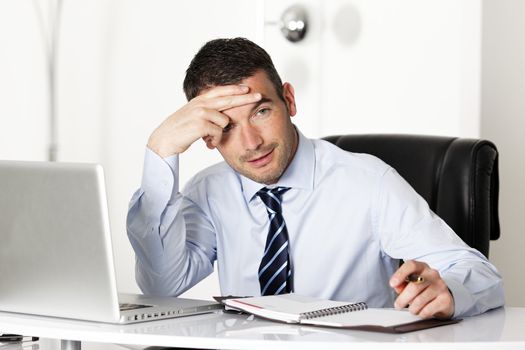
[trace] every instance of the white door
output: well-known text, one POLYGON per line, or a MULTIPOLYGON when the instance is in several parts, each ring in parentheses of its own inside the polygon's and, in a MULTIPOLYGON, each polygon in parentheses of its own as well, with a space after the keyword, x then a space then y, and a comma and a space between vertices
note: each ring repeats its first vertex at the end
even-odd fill
POLYGON ((265 0, 265 17, 264 45, 271 53, 284 79, 291 81, 296 88, 299 114, 295 122, 308 135, 316 137, 334 134, 359 133, 411 133, 444 135, 479 136, 481 1, 429 0, 339 0, 323 1, 265 0), (290 6, 302 6, 308 15, 307 32, 304 40, 294 43, 285 39, 279 29, 279 20, 290 6))

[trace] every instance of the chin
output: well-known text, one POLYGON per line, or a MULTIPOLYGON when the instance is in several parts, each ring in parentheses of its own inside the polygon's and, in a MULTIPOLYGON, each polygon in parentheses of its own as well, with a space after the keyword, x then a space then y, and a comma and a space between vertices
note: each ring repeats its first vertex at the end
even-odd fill
POLYGON ((272 174, 264 174, 266 175, 260 174, 245 174, 245 176, 256 182, 261 183, 268 185, 269 185, 273 184, 277 182, 281 176, 281 173, 275 174, 276 173, 272 174))
MULTIPOLYGON (((267 169, 250 169, 249 166, 239 166, 239 164, 236 164, 237 166, 230 165, 236 172, 253 181, 264 184, 269 185, 276 183, 282 175, 285 169, 278 164, 272 163, 268 165, 267 169)), ((241 165, 246 165, 245 163, 241 165)))

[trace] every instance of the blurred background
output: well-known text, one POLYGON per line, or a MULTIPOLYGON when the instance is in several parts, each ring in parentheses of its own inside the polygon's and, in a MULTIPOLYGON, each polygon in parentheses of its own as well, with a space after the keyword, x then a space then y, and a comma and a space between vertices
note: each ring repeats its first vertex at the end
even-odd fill
MULTIPOLYGON (((257 42, 270 53, 283 79, 296 87, 298 114, 293 120, 306 136, 313 137, 352 133, 405 133, 487 138, 496 144, 500 152, 500 201, 501 239, 491 243, 490 259, 504 275, 508 306, 525 306, 525 283, 522 270, 525 266, 524 203, 525 149, 521 144, 525 126, 525 1, 517 0, 278 0, 202 0, 182 1, 158 0, 0 0, 0 159, 77 161, 101 163, 105 168, 119 291, 139 292, 134 280, 134 255, 126 235, 125 218, 129 199, 140 183, 145 145, 152 130, 186 101, 181 88, 185 70, 196 51, 207 41, 215 38, 242 36, 257 42), (303 8, 308 20, 307 35, 299 42, 287 41, 280 29, 280 21, 286 11, 297 4, 303 8)), ((181 186, 198 170, 221 160, 220 155, 197 141, 181 158, 181 186)), ((184 295, 207 299, 219 293, 217 276, 213 274, 184 295)))

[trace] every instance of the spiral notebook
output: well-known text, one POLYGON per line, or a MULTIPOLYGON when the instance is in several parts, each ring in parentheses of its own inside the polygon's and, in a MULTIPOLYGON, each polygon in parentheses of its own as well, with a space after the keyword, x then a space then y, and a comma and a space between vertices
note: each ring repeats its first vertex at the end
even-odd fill
POLYGON ((423 319, 404 310, 400 310, 381 308, 368 308, 366 304, 362 302, 352 303, 320 299, 294 294, 284 294, 280 295, 242 298, 234 297, 220 297, 215 299, 228 307, 271 320, 296 324, 331 327, 390 333, 402 333, 435 327, 459 322, 460 319, 445 320, 435 319, 423 319))

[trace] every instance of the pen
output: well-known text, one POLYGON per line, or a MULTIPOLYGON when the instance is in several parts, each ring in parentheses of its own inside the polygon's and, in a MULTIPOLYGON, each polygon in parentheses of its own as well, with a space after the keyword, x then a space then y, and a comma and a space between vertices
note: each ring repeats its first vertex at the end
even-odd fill
POLYGON ((425 280, 423 276, 416 274, 411 274, 406 277, 405 282, 410 283, 420 284, 424 282, 425 282, 425 280))
POLYGON ((25 340, 29 340, 30 337, 30 341, 38 341, 39 339, 39 337, 32 337, 15 334, 0 334, 0 342, 20 342, 25 340))

